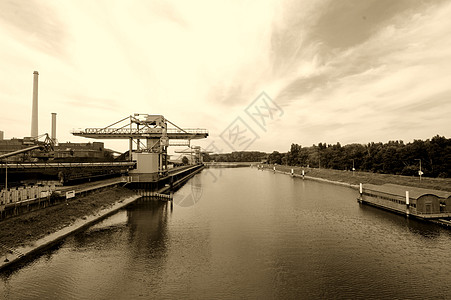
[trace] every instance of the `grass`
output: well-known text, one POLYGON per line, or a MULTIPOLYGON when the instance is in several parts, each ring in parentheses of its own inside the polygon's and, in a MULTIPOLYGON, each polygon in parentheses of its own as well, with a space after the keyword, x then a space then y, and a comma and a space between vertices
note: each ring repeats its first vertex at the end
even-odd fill
POLYGON ((0 252, 3 256, 8 248, 15 248, 29 244, 45 236, 71 224, 77 220, 86 216, 95 214, 102 209, 110 206, 120 200, 134 195, 134 192, 122 187, 113 188, 91 193, 89 195, 72 199, 66 203, 61 203, 57 205, 34 211, 0 221, 0 252))
MULTIPOLYGON (((291 172, 292 168, 295 174, 302 174, 302 170, 304 170, 306 176, 326 179, 339 182, 343 182, 358 185, 359 183, 382 184, 389 183, 407 186, 447 191, 451 192, 451 178, 434 178, 422 177, 421 182, 418 176, 406 176, 365 172, 355 171, 354 173, 351 171, 311 168, 296 167, 276 165, 276 170, 287 172, 291 172)), ((273 169, 274 165, 264 165, 266 168, 273 169)))

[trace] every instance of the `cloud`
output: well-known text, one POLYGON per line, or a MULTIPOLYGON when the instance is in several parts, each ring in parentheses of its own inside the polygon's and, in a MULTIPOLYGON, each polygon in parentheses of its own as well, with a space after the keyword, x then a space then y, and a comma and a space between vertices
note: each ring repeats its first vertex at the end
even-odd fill
POLYGON ((184 18, 176 7, 165 1, 154 1, 156 2, 151 2, 149 3, 150 7, 149 9, 151 12, 175 23, 182 27, 186 27, 190 25, 189 24, 188 21, 184 18))
POLYGON ((91 97, 85 95, 77 94, 73 95, 69 95, 66 97, 64 97, 64 103, 69 106, 82 106, 87 109, 106 110, 106 109, 119 111, 119 106, 118 102, 114 99, 110 99, 91 97))
POLYGON ((0 1, 0 22, 9 29, 9 33, 19 39, 23 43, 29 47, 33 47, 50 55, 63 55, 65 51, 64 47, 65 31, 64 24, 52 8, 41 1, 0 1))
MULTIPOLYGON (((451 89, 449 85, 451 65, 451 41, 449 29, 451 24, 446 15, 451 13, 451 5, 447 3, 428 3, 428 6, 414 6, 412 2, 396 5, 395 13, 380 12, 379 4, 367 2, 361 4, 357 10, 346 10, 347 1, 332 5, 329 10, 320 14, 319 22, 311 21, 324 27, 312 26, 301 41, 307 51, 297 51, 296 58, 288 57, 292 61, 290 70, 299 76, 287 76, 286 85, 275 98, 289 106, 294 120, 288 122, 303 132, 309 132, 308 140, 312 141, 312 135, 337 139, 341 142, 364 142, 374 140, 399 139, 406 136, 410 139, 416 136, 411 132, 430 132, 421 138, 432 137, 436 131, 449 132, 450 128, 442 130, 445 123, 444 116, 435 108, 440 107, 442 111, 451 111, 451 104, 445 100, 451 98, 451 89), (375 20, 371 26, 362 29, 357 23, 364 22, 355 18, 360 14, 375 20), (348 39, 336 41, 334 35, 342 31, 344 36, 353 36, 348 39), (302 65, 310 65, 309 72, 298 71, 302 65), (357 22, 353 25, 341 24, 347 18, 357 22), (424 130, 424 126, 428 122, 429 130, 424 130), (312 49, 321 50, 316 55, 312 49), (413 123, 410 115, 418 121, 413 123), (337 20, 325 16, 336 16, 337 20)), ((280 59, 287 57, 284 48, 280 59)), ((294 50, 295 45, 288 45, 294 50)))
MULTIPOLYGON (((22 112, 14 117, 11 112, 30 111, 32 72, 37 69, 40 74, 40 112, 58 112, 60 134, 63 140, 76 140, 68 133, 72 127, 102 127, 132 113, 161 114, 182 127, 210 127, 211 139, 220 134, 264 90, 285 112, 279 121, 272 123, 253 146, 255 150, 286 151, 292 142, 309 145, 320 142, 342 143, 421 138, 451 134, 447 119, 450 111, 451 51, 451 4, 447 1, 359 1, 355 0, 281 1, 266 0, 241 2, 227 1, 140 1, 0 2, 0 36, 2 40, 0 78, 1 128, 14 136, 27 135, 29 125, 9 127, 10 122, 24 123, 22 112)), ((49 116, 40 117, 44 121, 47 127, 49 116)))

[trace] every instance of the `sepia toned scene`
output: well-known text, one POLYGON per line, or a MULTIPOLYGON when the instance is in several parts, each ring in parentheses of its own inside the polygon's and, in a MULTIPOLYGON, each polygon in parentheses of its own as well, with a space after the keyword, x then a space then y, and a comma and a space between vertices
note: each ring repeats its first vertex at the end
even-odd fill
POLYGON ((69 1, 0 0, 0 287, 0 299, 449 299, 451 294, 451 131, 451 0, 283 0, 243 1, 119 0, 69 1))

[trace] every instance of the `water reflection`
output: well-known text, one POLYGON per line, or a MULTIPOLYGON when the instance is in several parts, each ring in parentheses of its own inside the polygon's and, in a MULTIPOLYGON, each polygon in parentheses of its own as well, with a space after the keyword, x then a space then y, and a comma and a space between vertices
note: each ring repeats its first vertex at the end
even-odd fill
POLYGON ((438 238, 444 232, 442 226, 425 221, 424 221, 411 217, 407 217, 403 215, 393 213, 374 207, 364 204, 358 204, 362 213, 374 221, 375 217, 379 222, 383 222, 385 225, 383 226, 390 226, 391 229, 393 225, 394 226, 399 227, 402 231, 402 228, 407 228, 412 234, 420 236, 424 238, 433 239, 438 238))
POLYGON ((203 190, 202 187, 202 183, 201 179, 200 174, 198 174, 191 178, 187 184, 190 188, 186 188, 186 186, 177 192, 174 196, 174 203, 178 206, 185 207, 189 207, 195 205, 202 197, 203 190))
POLYGON ((137 245, 132 248, 141 251, 144 249, 152 252, 153 255, 163 255, 166 247, 168 218, 172 212, 170 202, 159 201, 149 198, 143 197, 127 208, 127 225, 129 229, 129 233, 128 240, 130 244, 137 245))
POLYGON ((448 254, 451 246, 451 235, 443 228, 356 203, 357 192, 348 188, 249 169, 224 169, 222 174, 215 183, 207 172, 197 176, 199 184, 183 186, 174 196, 192 195, 202 199, 189 206, 182 206, 165 202, 143 199, 83 232, 67 239, 63 246, 23 268, 6 279, 0 293, 6 291, 10 299, 43 298, 49 295, 62 299, 132 299, 140 297, 146 299, 225 299, 250 298, 254 299, 277 298, 285 299, 358 298, 372 299, 391 298, 444 298, 451 293, 451 287, 447 286, 451 269, 451 258, 448 254))

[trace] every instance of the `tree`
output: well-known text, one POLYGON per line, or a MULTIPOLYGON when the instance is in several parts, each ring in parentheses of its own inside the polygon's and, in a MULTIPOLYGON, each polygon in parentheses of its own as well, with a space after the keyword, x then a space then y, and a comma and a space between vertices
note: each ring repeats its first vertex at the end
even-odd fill
MULTIPOLYGON (((290 149, 282 158, 282 162, 295 166, 299 165, 306 166, 347 170, 351 169, 354 162, 354 167, 359 170, 390 174, 400 174, 409 176, 418 174, 419 168, 419 159, 422 163, 422 169, 424 176, 437 177, 451 177, 451 140, 438 135, 429 140, 416 140, 406 144, 402 141, 390 141, 384 144, 380 142, 376 143, 372 142, 365 145, 359 144, 352 144, 343 146, 339 143, 334 145, 321 142, 318 146, 314 145, 310 147, 302 147, 298 144, 292 143, 290 149)), ((272 162, 278 162, 280 153, 274 151, 270 156, 272 162)))
POLYGON ((268 163, 271 164, 283 164, 282 158, 283 160, 283 154, 282 154, 277 151, 275 151, 269 155, 268 158, 268 163))

